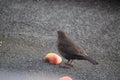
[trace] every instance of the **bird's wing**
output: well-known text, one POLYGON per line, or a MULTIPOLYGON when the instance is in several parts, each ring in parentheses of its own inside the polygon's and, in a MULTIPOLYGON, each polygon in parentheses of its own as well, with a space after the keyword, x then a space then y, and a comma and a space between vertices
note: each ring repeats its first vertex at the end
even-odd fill
POLYGON ((73 43, 68 44, 70 43, 67 41, 68 42, 64 41, 61 41, 59 47, 61 51, 70 55, 76 56, 74 55, 83 56, 84 55, 84 51, 78 46, 73 43))
POLYGON ((83 48, 76 45, 77 50, 80 50, 78 51, 80 52, 75 54, 80 55, 86 56, 87 54, 83 48))

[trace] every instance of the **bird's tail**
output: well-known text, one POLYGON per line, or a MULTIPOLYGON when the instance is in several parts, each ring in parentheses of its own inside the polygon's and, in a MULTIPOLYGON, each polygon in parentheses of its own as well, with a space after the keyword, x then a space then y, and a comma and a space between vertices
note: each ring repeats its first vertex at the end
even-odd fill
POLYGON ((84 56, 84 58, 90 62, 95 65, 99 64, 98 63, 97 61, 88 56, 84 56))

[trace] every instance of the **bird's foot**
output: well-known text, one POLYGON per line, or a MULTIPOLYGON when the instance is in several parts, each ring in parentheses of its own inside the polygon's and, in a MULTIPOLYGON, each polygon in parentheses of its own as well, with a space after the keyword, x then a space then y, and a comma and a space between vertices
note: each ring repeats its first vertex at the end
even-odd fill
POLYGON ((71 66, 65 65, 59 65, 59 67, 69 69, 70 67, 71 66))
POLYGON ((73 65, 69 63, 65 63, 65 65, 72 67, 73 67, 73 65))
POLYGON ((32 0, 37 2, 41 0, 32 0))

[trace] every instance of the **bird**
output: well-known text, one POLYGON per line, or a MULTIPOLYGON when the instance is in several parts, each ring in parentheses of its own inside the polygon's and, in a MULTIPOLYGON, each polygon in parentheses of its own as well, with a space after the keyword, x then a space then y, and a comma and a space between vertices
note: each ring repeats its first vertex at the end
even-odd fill
POLYGON ((88 56, 86 52, 82 47, 77 45, 67 34, 67 33, 62 30, 58 30, 57 32, 58 36, 57 43, 57 49, 60 54, 63 58, 67 59, 67 62, 64 64, 74 66, 71 64, 73 61, 74 60, 86 60, 93 64, 93 65, 97 65, 98 63, 98 62, 89 56, 88 56))

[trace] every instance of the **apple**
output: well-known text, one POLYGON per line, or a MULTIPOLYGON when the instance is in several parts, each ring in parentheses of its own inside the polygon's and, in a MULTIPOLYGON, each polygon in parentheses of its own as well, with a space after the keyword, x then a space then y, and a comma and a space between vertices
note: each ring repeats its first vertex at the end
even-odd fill
POLYGON ((60 64, 62 62, 62 58, 58 55, 54 53, 48 53, 45 57, 45 59, 44 57, 45 61, 47 61, 51 64, 60 64))
POLYGON ((63 76, 65 77, 62 77, 58 80, 72 80, 72 78, 68 76, 63 76))

